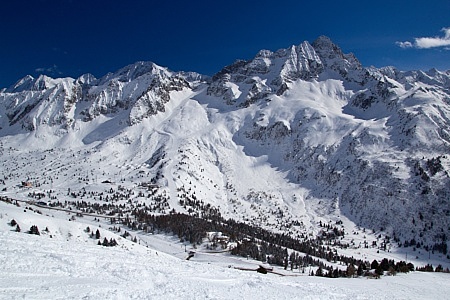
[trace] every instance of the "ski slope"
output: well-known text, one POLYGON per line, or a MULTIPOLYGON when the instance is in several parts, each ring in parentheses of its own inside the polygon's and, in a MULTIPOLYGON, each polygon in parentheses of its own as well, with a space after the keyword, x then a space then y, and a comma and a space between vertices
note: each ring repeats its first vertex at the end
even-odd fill
POLYGON ((281 276, 274 274, 262 274, 234 269, 238 266, 248 268, 257 262, 242 261, 224 256, 217 262, 213 262, 204 255, 200 255, 197 260, 188 260, 156 250, 167 247, 171 240, 159 241, 155 238, 148 246, 121 238, 103 229, 104 224, 100 224, 101 236, 114 237, 120 242, 118 247, 105 247, 96 245, 84 230, 86 226, 96 229, 95 221, 86 218, 69 221, 66 213, 54 212, 53 216, 47 216, 43 209, 41 214, 0 201, 0 299, 262 299, 445 299, 450 291, 450 274, 416 272, 389 277, 385 276, 378 280, 362 278, 352 279, 343 278, 333 279, 314 277, 292 273, 287 276, 281 276), (29 224, 36 224, 41 230, 41 236, 26 234, 25 230, 29 224), (15 232, 8 224, 13 217, 22 226, 22 232, 15 232), (42 229, 46 227, 50 230, 45 234, 42 229))

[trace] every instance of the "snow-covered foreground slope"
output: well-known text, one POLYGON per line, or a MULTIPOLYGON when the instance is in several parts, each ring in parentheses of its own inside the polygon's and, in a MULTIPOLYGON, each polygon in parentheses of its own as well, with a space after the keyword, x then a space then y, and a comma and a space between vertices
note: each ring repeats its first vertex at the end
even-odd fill
POLYGON ((114 237, 120 242, 118 247, 105 247, 96 245, 84 230, 87 224, 94 228, 92 220, 83 220, 84 224, 62 218, 66 213, 47 216, 44 210, 42 214, 0 202, 0 299, 262 299, 439 299, 445 299, 450 291, 449 274, 417 272, 379 279, 331 279, 307 276, 283 276, 242 271, 220 265, 184 260, 154 250, 151 244, 147 247, 131 242, 100 228, 101 236, 114 237), (40 236, 23 233, 29 224, 36 224, 41 230, 40 236), (16 232, 8 223, 14 218, 22 227, 22 232, 16 232), (48 232, 41 232, 46 225, 48 232))

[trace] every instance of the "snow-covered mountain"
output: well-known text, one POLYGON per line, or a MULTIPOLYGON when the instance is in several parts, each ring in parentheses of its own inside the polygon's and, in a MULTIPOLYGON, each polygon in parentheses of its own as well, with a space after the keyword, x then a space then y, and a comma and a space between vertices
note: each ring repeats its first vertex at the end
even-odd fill
MULTIPOLYGON (((311 44, 307 42, 274 52, 263 49, 250 61, 237 60, 210 78, 193 72, 175 72, 148 62, 138 62, 98 79, 88 74, 76 79, 27 76, 0 93, 0 135, 4 193, 12 197, 27 198, 30 191, 17 186, 23 181, 32 182, 34 191, 43 193, 49 200, 70 198, 68 191, 87 191, 89 195, 105 190, 105 181, 117 188, 130 188, 129 202, 157 203, 162 197, 167 202, 159 212, 167 213, 171 210, 195 213, 195 208, 179 200, 186 197, 218 209, 225 216, 290 234, 319 232, 319 221, 345 221, 347 232, 362 227, 395 239, 399 243, 446 253, 450 223, 450 121, 450 73, 436 70, 403 72, 391 67, 380 68, 363 67, 353 54, 346 54, 327 37, 320 37, 311 44), (146 197, 135 189, 147 182, 157 185, 159 198, 146 197)), ((90 201, 98 201, 94 196, 85 196, 90 201)))
POLYGON ((20 128, 32 131, 37 127, 44 124, 52 126, 59 125, 63 128, 68 129, 72 126, 75 120, 91 121, 100 114, 107 115, 126 110, 128 118, 127 123, 131 125, 136 123, 143 119, 160 111, 164 112, 166 103, 170 100, 170 91, 180 91, 191 86, 185 79, 198 80, 203 76, 192 73, 184 74, 180 73, 176 74, 149 62, 139 62, 123 68, 114 73, 110 73, 100 79, 95 79, 91 74, 86 74, 75 80, 71 78, 53 79, 43 75, 35 79, 30 76, 25 77, 9 88, 2 95, 2 103, 5 109, 2 118, 2 127, 19 123, 20 128))

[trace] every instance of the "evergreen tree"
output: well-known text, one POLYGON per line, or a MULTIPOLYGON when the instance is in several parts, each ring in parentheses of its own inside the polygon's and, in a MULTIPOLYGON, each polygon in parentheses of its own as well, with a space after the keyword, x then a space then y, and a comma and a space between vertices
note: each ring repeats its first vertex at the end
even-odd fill
POLYGON ((21 230, 19 224, 17 224, 16 227, 15 231, 17 232, 21 232, 21 230))
POLYGON ((357 274, 358 276, 362 276, 364 271, 363 267, 363 263, 360 263, 357 270, 357 274))
POLYGON ((394 267, 392 266, 390 266, 388 270, 388 275, 395 276, 397 273, 394 267))
POLYGON ((377 265, 379 266, 375 269, 375 274, 380 276, 384 274, 384 272, 382 268, 381 269, 381 265, 377 265))
POLYGON ((395 266, 395 270, 398 272, 406 273, 409 272, 409 269, 405 261, 399 261, 401 262, 397 262, 395 266))
POLYGON ((347 268, 346 272, 348 277, 354 277, 356 272, 356 269, 354 265, 353 264, 349 264, 347 267, 347 268))
POLYGON ((379 266, 379 264, 377 260, 373 260, 371 264, 371 269, 375 269, 376 270, 379 266))
POLYGON ((383 259, 380 264, 379 266, 383 271, 387 271, 389 270, 389 266, 390 266, 389 262, 387 258, 383 258, 383 259))
POLYGON ((331 266, 331 268, 326 275, 326 277, 331 278, 333 278, 333 269, 331 266))
POLYGON ((40 233, 38 227, 36 225, 32 225, 30 228, 29 233, 30 234, 40 235, 40 233))
POLYGON ((337 278, 342 276, 341 270, 340 270, 337 268, 333 270, 333 278, 337 278))
POLYGON ((96 239, 100 239, 101 235, 100 237, 100 233, 98 229, 97 228, 95 235, 96 239))

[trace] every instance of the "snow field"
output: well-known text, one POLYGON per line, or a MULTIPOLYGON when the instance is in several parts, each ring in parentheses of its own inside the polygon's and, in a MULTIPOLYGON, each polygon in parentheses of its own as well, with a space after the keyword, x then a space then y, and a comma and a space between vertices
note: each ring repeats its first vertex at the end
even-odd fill
POLYGON ((397 299, 445 299, 450 291, 449 274, 416 272, 383 278, 378 280, 365 278, 349 279, 344 278, 332 279, 314 277, 289 273, 292 276, 281 276, 273 274, 262 274, 234 269, 233 267, 256 268, 259 263, 227 255, 217 255, 199 252, 190 261, 186 260, 183 245, 171 238, 162 236, 147 237, 139 236, 139 243, 134 243, 104 229, 108 225, 86 217, 69 221, 65 212, 56 212, 52 215, 47 214, 43 208, 40 213, 0 201, 0 299, 178 299, 182 298, 197 299, 397 299), (93 230, 100 228, 101 237, 115 238, 120 244, 116 247, 105 247, 96 245, 97 240, 91 239, 84 229, 88 226, 93 230), (41 236, 26 234, 30 224, 36 224, 41 232, 41 236), (8 223, 14 218, 21 226, 23 232, 16 232, 8 223), (42 232, 45 227, 49 229, 48 233, 42 232))
MULTIPOLYGON (((0 220, 0 299, 187 299, 375 299, 445 299, 450 291, 449 274, 437 273, 421 273, 417 272, 374 280, 362 278, 354 279, 332 279, 304 276, 295 277, 242 271, 226 267, 227 257, 223 258, 222 264, 211 263, 206 254, 200 255, 197 262, 184 260, 147 247, 116 237, 121 246, 115 247, 96 246, 93 242, 86 242, 89 238, 76 238, 87 234, 82 229, 87 225, 74 221, 69 221, 32 212, 23 212, 23 207, 19 208, 0 202, 1 211, 0 220), (48 234, 39 236, 14 232, 12 227, 7 224, 13 217, 18 223, 29 224, 48 225, 51 232, 53 227, 58 227, 58 232, 51 239, 48 234), (73 235, 69 238, 64 238, 69 231, 73 235)), ((115 235, 102 230, 102 235, 115 235)), ((249 267, 244 261, 240 266, 249 267)))

